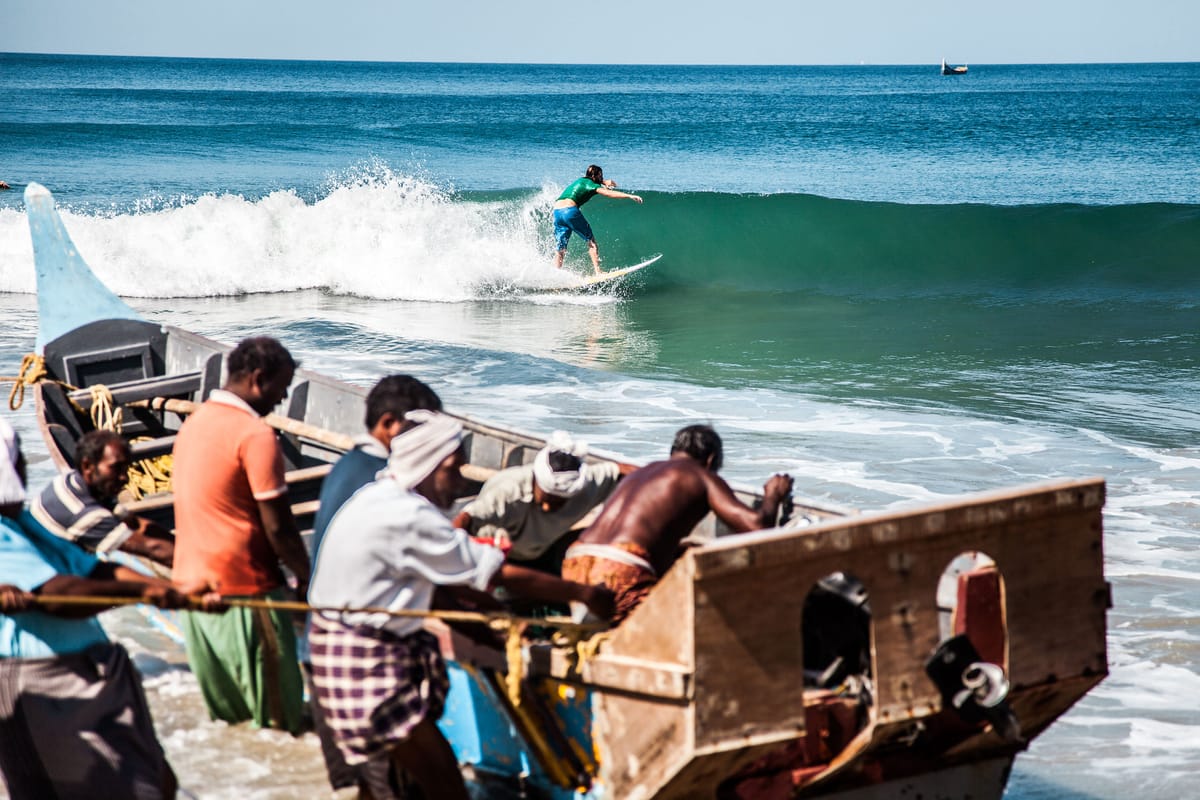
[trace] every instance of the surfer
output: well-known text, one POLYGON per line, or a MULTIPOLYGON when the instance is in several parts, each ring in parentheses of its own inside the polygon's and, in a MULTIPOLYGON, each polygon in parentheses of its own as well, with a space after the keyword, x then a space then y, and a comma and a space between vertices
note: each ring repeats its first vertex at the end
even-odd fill
POLYGON ((740 501, 726 482, 717 475, 723 461, 723 446, 719 435, 708 425, 692 425, 677 431, 668 460, 651 463, 626 476, 606 502, 601 513, 566 552, 561 573, 565 581, 606 586, 616 594, 616 612, 611 621, 618 623, 637 607, 680 554, 683 540, 710 510, 735 533, 759 530, 774 524, 780 507, 790 499, 793 481, 789 475, 776 474, 765 483, 761 505, 755 510, 740 501))
POLYGON ((588 167, 584 177, 578 179, 566 188, 555 203, 553 214, 555 237, 557 241, 556 268, 562 267, 569 239, 572 233, 578 233, 587 243, 595 274, 600 274, 598 247, 589 224, 579 208, 596 194, 611 198, 632 200, 639 204, 643 202, 641 196, 618 191, 615 181, 604 179, 602 167, 593 164, 588 167))

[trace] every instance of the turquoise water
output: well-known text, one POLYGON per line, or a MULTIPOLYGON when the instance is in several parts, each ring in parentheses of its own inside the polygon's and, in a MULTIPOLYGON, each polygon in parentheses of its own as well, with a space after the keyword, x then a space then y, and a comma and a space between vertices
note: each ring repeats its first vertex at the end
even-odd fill
MULTIPOLYGON (((19 189, 34 180, 53 190, 78 248, 100 276, 145 315, 227 341, 263 331, 281 337, 308 365, 365 385, 389 370, 408 370, 431 382, 453 408, 539 433, 565 426, 596 445, 641 459, 660 456, 676 427, 702 419, 726 434, 730 479, 755 486, 777 469, 794 474, 799 492, 832 503, 871 509, 1062 476, 1104 475, 1109 482, 1105 551, 1117 607, 1109 615, 1111 677, 1019 758, 1007 797, 1176 798, 1200 793, 1200 731, 1185 699, 1200 696, 1200 332, 1200 65, 978 66, 951 80, 932 67, 742 68, 300 63, 0 55, 0 176, 16 190, 0 193, 0 372, 13 372, 35 336, 32 260, 19 189), (593 161, 646 204, 595 199, 585 207, 610 268, 663 253, 662 260, 611 295, 530 294, 554 283, 548 211, 559 190, 593 161)), ((186 677, 144 652, 159 726, 185 786, 202 797, 310 797, 322 778, 315 748, 211 726, 190 701, 186 677), (255 765, 276 758, 293 765, 294 773, 255 765)), ((50 475, 27 408, 15 415, 33 455, 35 483, 50 475)), ((170 661, 136 624, 121 620, 118 632, 170 661)), ((583 271, 587 256, 575 242, 567 266, 583 271)))

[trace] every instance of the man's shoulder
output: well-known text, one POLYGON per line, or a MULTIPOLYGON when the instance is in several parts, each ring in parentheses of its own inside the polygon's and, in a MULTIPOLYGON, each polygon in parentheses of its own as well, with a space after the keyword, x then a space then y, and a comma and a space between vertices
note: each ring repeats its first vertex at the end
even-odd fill
POLYGON ((504 469, 492 476, 485 482, 478 495, 467 507, 467 512, 489 516, 501 513, 503 508, 526 502, 532 502, 533 494, 533 465, 521 465, 504 469))
POLYGON ((532 463, 505 468, 499 471, 487 479, 480 493, 511 495, 518 496, 525 490, 532 490, 534 470, 532 463))
POLYGON ((57 475, 39 494, 32 498, 29 511, 44 525, 53 525, 70 526, 84 514, 102 508, 103 504, 92 496, 81 474, 77 471, 57 475))
POLYGON ((339 458, 323 481, 321 493, 324 502, 325 497, 341 496, 343 500, 355 491, 373 482, 378 474, 386 465, 387 460, 358 449, 352 449, 339 458))
POLYGON ((94 502, 94 501, 78 469, 73 471, 57 474, 37 496, 37 500, 44 502, 57 498, 61 492, 85 502, 94 502))

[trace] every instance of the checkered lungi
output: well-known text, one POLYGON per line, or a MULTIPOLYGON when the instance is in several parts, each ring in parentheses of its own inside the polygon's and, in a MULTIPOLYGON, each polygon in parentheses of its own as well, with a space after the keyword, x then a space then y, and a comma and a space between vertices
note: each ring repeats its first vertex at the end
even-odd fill
POLYGON ((406 738, 423 719, 437 720, 443 712, 449 681, 436 638, 425 630, 402 636, 370 626, 352 626, 313 613, 309 640, 311 649, 312 675, 316 698, 346 762, 351 765, 360 764, 406 738))

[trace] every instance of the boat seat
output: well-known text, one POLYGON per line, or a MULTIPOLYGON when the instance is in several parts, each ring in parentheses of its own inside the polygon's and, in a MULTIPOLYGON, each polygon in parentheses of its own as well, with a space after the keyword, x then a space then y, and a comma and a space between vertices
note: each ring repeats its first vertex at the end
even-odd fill
MULTIPOLYGON (((203 374, 197 371, 167 376, 156 376, 144 379, 111 384, 106 387, 112 395, 114 403, 121 405, 157 397, 176 397, 193 395, 201 389, 203 374)), ((85 410, 91 409, 92 395, 88 389, 79 389, 70 392, 69 396, 71 400, 85 410)))
POLYGON ((154 458, 171 453, 176 439, 175 435, 170 435, 147 440, 130 442, 131 457, 134 462, 149 458, 154 458))

